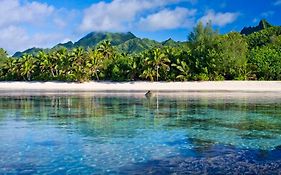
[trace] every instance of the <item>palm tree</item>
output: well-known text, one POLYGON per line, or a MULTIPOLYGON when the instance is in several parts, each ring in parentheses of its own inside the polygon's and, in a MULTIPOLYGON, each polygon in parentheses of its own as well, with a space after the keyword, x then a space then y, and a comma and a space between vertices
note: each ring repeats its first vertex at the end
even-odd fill
POLYGON ((47 54, 44 52, 39 52, 39 54, 37 56, 40 61, 40 68, 45 77, 43 78, 52 79, 56 79, 58 74, 58 60, 56 53, 54 52, 47 54), (50 75, 51 73, 51 77, 50 75))
POLYGON ((50 54, 49 65, 51 67, 51 71, 54 78, 59 79, 61 79, 65 73, 66 73, 69 66, 67 55, 67 50, 64 48, 53 52, 50 54))
POLYGON ((141 76, 142 77, 146 79, 148 79, 149 77, 150 81, 154 81, 154 78, 156 74, 155 68, 154 70, 152 67, 148 67, 148 68, 144 70, 141 76))
POLYGON ((83 48, 79 47, 72 50, 70 57, 70 62, 72 62, 71 73, 75 78, 74 79, 81 82, 89 79, 90 78, 86 76, 86 72, 87 72, 85 68, 86 64, 86 57, 85 52, 83 48))
POLYGON ((20 69, 21 75, 23 78, 28 80, 29 82, 31 79, 32 73, 34 73, 36 66, 35 61, 36 63, 36 61, 32 55, 25 55, 20 59, 21 67, 20 69))
POLYGON ((97 50, 101 53, 103 54, 104 58, 108 59, 109 58, 113 55, 113 49, 110 41, 106 40, 104 41, 99 45, 97 50))
POLYGON ((16 67, 20 64, 18 64, 18 58, 17 60, 9 58, 10 59, 8 59, 4 61, 2 69, 1 69, 3 72, 4 79, 11 80, 15 80, 13 79, 20 77, 16 75, 18 74, 16 73, 20 70, 16 67))
POLYGON ((40 68, 40 76, 39 74, 40 79, 47 80, 51 79, 50 74, 54 77, 54 72, 52 70, 52 66, 49 55, 42 51, 41 51, 37 54, 36 58, 37 58, 39 63, 38 67, 40 68))
POLYGON ((68 71, 70 65, 68 55, 67 49, 63 48, 62 48, 59 50, 55 51, 53 57, 56 62, 57 67, 56 68, 56 73, 57 77, 61 80, 65 80, 65 77, 68 71))
POLYGON ((172 64, 172 66, 177 68, 180 72, 180 74, 175 78, 181 80, 186 81, 191 77, 190 73, 190 69, 186 62, 184 61, 180 61, 178 58, 177 60, 177 64, 172 64))
POLYGON ((130 71, 130 80, 135 80, 137 73, 139 68, 135 58, 131 56, 128 55, 127 57, 129 60, 131 70, 130 71))
POLYGON ((7 51, 2 48, 0 48, 0 65, 3 64, 4 61, 8 58, 8 54, 7 51))
POLYGON ((160 67, 162 70, 168 70, 169 68, 168 62, 169 64, 170 62, 170 61, 167 56, 167 55, 162 52, 161 51, 159 48, 155 48, 157 49, 152 50, 149 55, 146 59, 146 62, 148 66, 151 66, 155 68, 156 70, 156 78, 157 82, 159 78, 160 77, 159 72, 160 67))
POLYGON ((90 49, 89 49, 87 53, 88 57, 87 62, 86 64, 89 68, 91 72, 91 73, 95 75, 97 80, 99 80, 98 72, 102 69, 103 65, 102 59, 100 58, 102 58, 102 54, 96 50, 90 49))

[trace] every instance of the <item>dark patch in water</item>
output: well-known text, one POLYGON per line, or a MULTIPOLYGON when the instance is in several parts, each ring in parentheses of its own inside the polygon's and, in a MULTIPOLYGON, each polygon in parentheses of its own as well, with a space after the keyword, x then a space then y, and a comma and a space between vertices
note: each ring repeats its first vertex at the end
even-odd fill
POLYGON ((253 152, 249 154, 249 151, 243 150, 237 152, 233 152, 212 157, 203 157, 199 158, 191 157, 180 157, 180 156, 167 159, 155 160, 151 160, 144 163, 138 163, 131 166, 123 167, 121 172, 128 172, 128 174, 163 174, 161 175, 170 174, 193 174, 197 175, 206 174, 218 174, 222 175, 239 174, 260 175, 258 174, 271 175, 277 175, 281 173, 281 160, 271 160, 259 161, 255 160, 252 154, 254 154, 253 152))
POLYGON ((134 120, 134 118, 128 118, 130 117, 126 118, 125 117, 123 118, 115 118, 116 121, 121 121, 134 120))
POLYGON ((242 134, 238 135, 242 137, 240 138, 247 139, 274 139, 275 137, 274 136, 266 135, 258 134, 254 133, 251 133, 247 134, 242 134))
POLYGON ((203 126, 199 128, 204 129, 208 129, 208 127, 212 125, 216 125, 218 122, 217 123, 216 119, 210 118, 194 118, 191 117, 183 119, 179 119, 174 123, 170 123, 164 126, 171 127, 190 127, 198 125, 203 126))
POLYGON ((280 150, 281 152, 281 145, 279 145, 275 147, 275 150, 280 150))
POLYGON ((48 147, 57 146, 59 145, 59 142, 53 141, 49 140, 51 141, 47 141, 37 142, 35 143, 36 145, 48 147))
POLYGON ((136 118, 142 118, 144 116, 137 114, 133 116, 136 118))
POLYGON ((90 116, 91 115, 83 114, 53 114, 49 115, 49 117, 54 118, 86 118, 90 116))

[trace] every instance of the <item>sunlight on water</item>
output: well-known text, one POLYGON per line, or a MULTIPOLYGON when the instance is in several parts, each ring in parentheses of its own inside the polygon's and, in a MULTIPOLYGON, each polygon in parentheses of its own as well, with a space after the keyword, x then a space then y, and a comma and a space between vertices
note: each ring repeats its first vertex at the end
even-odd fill
POLYGON ((253 174, 263 173, 270 174, 280 172, 281 140, 281 102, 279 98, 271 99, 214 97, 197 96, 177 98, 163 97, 147 99, 126 96, 72 95, 59 95, 25 96, 0 96, 0 174, 102 174, 119 173, 128 174, 135 173, 144 174, 149 173, 153 174, 186 173, 201 173, 205 171, 212 173, 225 173, 240 166, 245 167, 238 172, 249 172, 253 174))

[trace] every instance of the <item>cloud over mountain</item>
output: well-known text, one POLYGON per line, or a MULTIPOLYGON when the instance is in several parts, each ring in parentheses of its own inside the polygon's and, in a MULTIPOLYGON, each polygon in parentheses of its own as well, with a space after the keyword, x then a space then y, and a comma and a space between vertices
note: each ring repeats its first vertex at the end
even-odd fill
MULTIPOLYGON (((108 3, 103 1, 98 3, 93 4, 88 8, 84 10, 84 14, 81 25, 79 27, 79 31, 109 31, 107 30, 116 31, 127 31, 135 27, 139 22, 139 20, 144 20, 145 16, 147 16, 148 20, 156 19, 158 15, 163 15, 167 16, 169 14, 173 15, 172 18, 176 15, 171 11, 164 10, 159 12, 159 14, 152 14, 151 12, 162 8, 168 5, 177 4, 183 2, 187 3, 187 0, 115 0, 108 3)), ((175 9, 182 14, 178 16, 182 18, 183 13, 188 13, 181 8, 175 9)), ((160 25, 158 23, 158 29, 162 29, 160 25)), ((164 29, 168 26, 163 25, 164 29)))
POLYGON ((146 37, 161 41, 165 40, 171 37, 176 40, 186 40, 186 36, 199 21, 206 23, 211 20, 213 25, 220 27, 220 31, 225 32, 232 30, 240 31, 244 24, 251 24, 263 18, 265 18, 274 23, 280 25, 280 16, 281 0, 273 0, 269 4, 262 1, 255 1, 255 3, 245 3, 245 1, 239 0, 234 1, 208 0, 98 0, 93 1, 87 0, 76 1, 68 0, 0 0, 0 31, 2 35, 0 38, 0 46, 8 50, 11 54, 16 51, 32 47, 47 47, 51 46, 55 43, 71 40, 76 40, 81 36, 94 31, 123 32, 131 31, 140 37, 146 37))
POLYGON ((178 7, 177 8, 173 10, 165 9, 158 12, 150 15, 144 18, 140 18, 140 25, 141 29, 149 31, 154 31, 166 29, 186 28, 190 28, 193 27, 194 23, 194 16, 196 12, 196 10, 194 9, 190 10, 186 8, 182 8, 178 7))
POLYGON ((239 15, 239 13, 235 13, 227 12, 224 13, 220 12, 216 12, 213 10, 208 10, 205 15, 198 20, 205 24, 208 22, 210 22, 214 25, 219 26, 221 27, 234 22, 238 17, 239 15))

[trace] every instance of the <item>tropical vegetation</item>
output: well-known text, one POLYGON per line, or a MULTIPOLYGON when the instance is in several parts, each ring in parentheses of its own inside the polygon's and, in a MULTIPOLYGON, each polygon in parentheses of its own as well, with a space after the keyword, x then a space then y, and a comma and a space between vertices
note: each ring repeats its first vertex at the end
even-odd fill
POLYGON ((4 49, 0 49, 0 80, 5 81, 69 81, 82 82, 94 80, 129 81, 139 80, 160 81, 195 81, 218 80, 281 80, 281 27, 271 25, 263 19, 257 27, 248 28, 244 28, 241 33, 236 32, 232 32, 225 34, 220 34, 212 28, 211 24, 204 25, 200 22, 189 35, 187 42, 176 42, 171 39, 161 43, 147 39, 140 39, 136 37, 130 32, 121 34, 115 33, 91 33, 75 43, 69 42, 63 44, 59 44, 51 49, 29 49, 25 52, 19 52, 10 58, 4 49))

